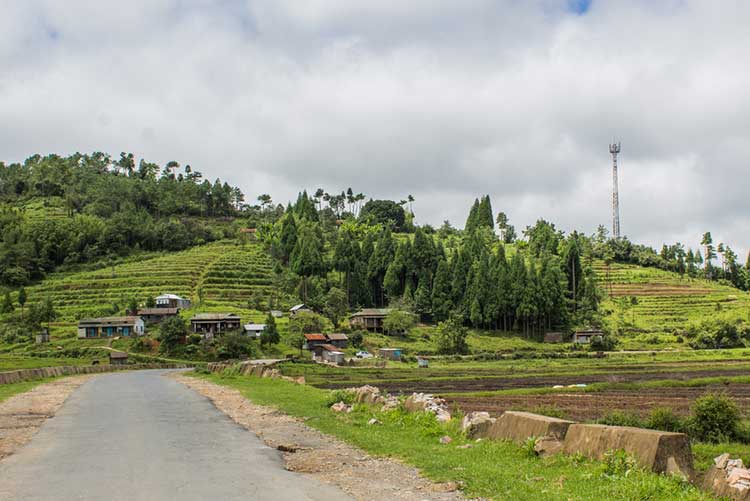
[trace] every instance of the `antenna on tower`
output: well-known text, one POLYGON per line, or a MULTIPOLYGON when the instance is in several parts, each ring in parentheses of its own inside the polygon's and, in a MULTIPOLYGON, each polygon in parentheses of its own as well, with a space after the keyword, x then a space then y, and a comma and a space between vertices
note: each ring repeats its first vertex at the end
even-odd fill
POLYGON ((613 143, 609 145, 609 151, 612 155, 613 165, 612 169, 613 177, 612 211, 612 236, 615 240, 620 238, 619 200, 618 189, 618 175, 617 156, 621 150, 620 142, 617 143, 613 143))

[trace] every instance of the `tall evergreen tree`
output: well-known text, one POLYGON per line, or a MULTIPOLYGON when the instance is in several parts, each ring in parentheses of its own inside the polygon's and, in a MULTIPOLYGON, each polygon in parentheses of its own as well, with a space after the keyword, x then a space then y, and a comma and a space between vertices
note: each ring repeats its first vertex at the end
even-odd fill
POLYGON ((291 255, 297 243, 297 227, 294 215, 291 212, 287 213, 282 222, 281 230, 279 238, 280 246, 282 253, 282 259, 284 263, 288 263, 291 255))
POLYGON ((445 259, 441 259, 438 264, 433 283, 432 298, 432 311, 435 319, 439 321, 447 319, 454 307, 453 301, 451 295, 451 278, 450 267, 448 263, 445 259))
POLYGON ((387 228, 382 231, 377 244, 370 258, 368 265, 368 276, 371 281, 375 303, 380 306, 385 305, 385 291, 383 285, 385 275, 389 266, 395 255, 395 244, 390 229, 387 228))

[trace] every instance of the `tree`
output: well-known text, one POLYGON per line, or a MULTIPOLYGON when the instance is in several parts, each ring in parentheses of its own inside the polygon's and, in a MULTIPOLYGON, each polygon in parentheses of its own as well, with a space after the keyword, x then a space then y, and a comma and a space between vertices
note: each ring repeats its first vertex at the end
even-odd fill
POLYGON ((437 351, 442 354, 464 354, 468 352, 468 343, 467 345, 468 329, 462 323, 460 318, 452 317, 447 320, 440 322, 437 327, 436 332, 434 337, 437 351))
POLYGON ((435 319, 440 321, 447 319, 454 307, 451 295, 451 281, 450 268, 448 263, 445 259, 441 259, 438 264, 437 269, 433 283, 432 298, 432 312, 435 319))
POLYGON ((27 295, 24 287, 22 285, 18 291, 18 295, 17 300, 21 308, 21 316, 23 317, 24 306, 25 306, 27 299, 27 295))
POLYGON ((0 313, 4 314, 11 313, 14 309, 13 302, 9 291, 6 291, 3 301, 0 304, 0 313))
POLYGON ((261 345, 269 345, 278 344, 280 340, 280 336, 277 328, 275 319, 270 312, 267 316, 265 324, 265 328, 261 334, 260 341, 261 345))
POLYGON ((383 324, 384 333, 391 335, 396 334, 403 334, 407 332, 416 325, 416 318, 412 313, 400 310, 391 310, 384 319, 383 324))
POLYGON ((184 319, 178 316, 173 316, 162 321, 159 327, 160 352, 168 354, 174 352, 176 348, 182 344, 186 338, 187 334, 187 327, 184 319))
POLYGON ((349 307, 346 295, 343 291, 333 286, 328 292, 326 296, 324 310, 326 316, 332 323, 334 327, 338 327, 340 319, 344 317, 348 311, 349 307))
POLYGON ((282 259, 284 263, 288 263, 291 255, 297 243, 297 226, 293 213, 287 213, 287 214, 282 222, 281 230, 279 238, 279 242, 282 253, 282 259))
POLYGON ((394 231, 398 232, 402 230, 405 222, 405 215, 403 207, 390 200, 370 200, 360 209, 359 219, 372 225, 379 224, 394 231))
POLYGON ((253 355, 255 351, 255 346, 248 337, 237 332, 227 332, 218 337, 216 341, 216 350, 218 358, 224 360, 246 358, 253 355))
POLYGON ((706 278, 711 279, 713 275, 713 271, 712 260, 716 258, 716 254, 715 250, 713 246, 713 242, 712 237, 710 232, 707 232, 702 235, 701 245, 704 246, 704 263, 706 278))
POLYGON ((325 320, 319 315, 310 311, 301 311, 292 316, 289 322, 289 331, 295 334, 320 333, 325 330, 325 320))
POLYGON ((290 257, 290 264, 293 272, 302 277, 303 289, 303 301, 307 302, 308 281, 311 276, 320 274, 325 270, 325 266, 321 252, 322 244, 315 229, 309 225, 303 225, 300 229, 298 238, 290 257))

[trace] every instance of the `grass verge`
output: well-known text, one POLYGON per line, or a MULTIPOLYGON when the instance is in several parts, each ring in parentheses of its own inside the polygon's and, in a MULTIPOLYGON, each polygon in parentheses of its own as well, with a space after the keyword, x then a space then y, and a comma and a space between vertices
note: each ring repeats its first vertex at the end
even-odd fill
POLYGON ((492 441, 473 442, 466 439, 459 432, 455 419, 452 425, 441 425, 431 415, 406 413, 401 410, 381 412, 363 405, 355 406, 354 412, 344 415, 335 415, 326 407, 330 392, 305 385, 297 385, 281 380, 210 374, 195 376, 239 390, 245 397, 257 404, 271 406, 295 417, 304 418, 307 425, 352 444, 376 456, 395 457, 420 469, 425 476, 439 482, 454 481, 459 483, 467 496, 519 500, 597 500, 610 498, 627 500, 708 499, 712 497, 678 479, 657 475, 640 470, 619 471, 602 462, 588 460, 581 457, 558 456, 547 458, 532 457, 519 446, 508 442, 492 441), (440 444, 439 437, 449 435, 454 440, 449 444, 440 444), (366 423, 374 417, 381 421, 380 425, 370 426, 366 423), (458 448, 470 444, 471 448, 458 448))
POLYGON ((13 383, 0 385, 0 402, 1 402, 17 394, 29 391, 39 385, 53 380, 55 378, 46 378, 42 379, 38 379, 30 381, 25 381, 17 383, 13 383))

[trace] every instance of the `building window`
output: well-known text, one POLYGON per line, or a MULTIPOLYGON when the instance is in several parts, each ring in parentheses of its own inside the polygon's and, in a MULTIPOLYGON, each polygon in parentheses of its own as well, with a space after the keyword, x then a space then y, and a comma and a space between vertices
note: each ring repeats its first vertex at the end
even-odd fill
POLYGON ((130 336, 130 328, 128 327, 123 327, 122 330, 122 336, 126 337, 129 336, 130 336))

